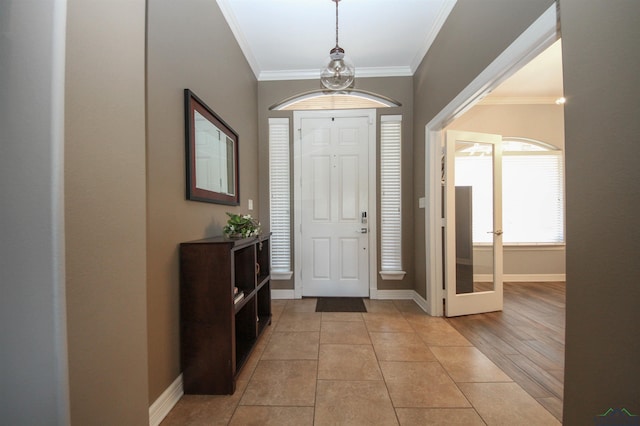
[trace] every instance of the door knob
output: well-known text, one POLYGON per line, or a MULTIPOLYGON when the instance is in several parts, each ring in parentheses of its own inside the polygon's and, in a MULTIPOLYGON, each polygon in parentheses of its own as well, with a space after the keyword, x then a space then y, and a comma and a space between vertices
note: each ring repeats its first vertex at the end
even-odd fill
POLYGON ((367 232, 368 234, 368 228, 362 228, 358 231, 355 232, 366 234, 367 232))

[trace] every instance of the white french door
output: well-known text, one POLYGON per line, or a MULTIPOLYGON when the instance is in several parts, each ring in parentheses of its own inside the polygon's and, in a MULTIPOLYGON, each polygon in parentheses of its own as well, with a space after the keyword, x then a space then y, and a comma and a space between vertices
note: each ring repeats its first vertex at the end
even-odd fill
POLYGON ((502 310, 503 304, 502 215, 502 153, 501 149, 502 137, 497 135, 458 131, 447 131, 445 145, 445 201, 444 205, 445 229, 445 316, 455 316, 502 310))
POLYGON ((302 296, 356 296, 361 297, 369 295, 369 242, 370 238, 369 185, 369 145, 373 124, 370 116, 345 116, 336 111, 335 114, 320 114, 300 117, 299 122, 299 167, 294 168, 299 171, 296 221, 300 227, 297 235, 300 241, 296 269, 300 271, 302 296))

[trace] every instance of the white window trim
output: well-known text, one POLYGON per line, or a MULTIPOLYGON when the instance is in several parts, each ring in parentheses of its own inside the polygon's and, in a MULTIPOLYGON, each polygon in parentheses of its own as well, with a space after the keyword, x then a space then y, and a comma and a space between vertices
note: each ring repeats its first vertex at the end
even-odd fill
POLYGON ((402 269, 402 186, 401 167, 402 115, 384 115, 379 118, 381 122, 380 163, 380 203, 381 207, 380 216, 381 249, 380 258, 381 267, 380 276, 383 280, 402 280, 406 274, 402 269), (394 127, 398 134, 397 138, 387 138, 385 129, 390 126, 394 127), (397 197, 387 197, 384 190, 389 187, 397 193, 397 197), (397 210, 397 214, 391 214, 389 210, 397 210), (396 249, 397 253, 389 254, 396 249), (391 267, 384 268, 387 263, 391 267), (389 228, 385 225, 390 222, 389 228), (384 155, 388 152, 392 155, 384 155))
POLYGON ((293 274, 291 266, 291 201, 290 184, 291 180, 290 171, 290 126, 288 118, 269 118, 269 171, 270 215, 270 229, 272 233, 271 244, 271 280, 290 280, 293 274), (274 267, 274 260, 285 267, 278 268, 274 267), (280 202, 273 202, 275 196, 280 202), (274 176, 279 176, 276 182, 274 176), (278 223, 273 223, 275 218, 278 223), (275 130, 278 134, 274 135, 275 130))

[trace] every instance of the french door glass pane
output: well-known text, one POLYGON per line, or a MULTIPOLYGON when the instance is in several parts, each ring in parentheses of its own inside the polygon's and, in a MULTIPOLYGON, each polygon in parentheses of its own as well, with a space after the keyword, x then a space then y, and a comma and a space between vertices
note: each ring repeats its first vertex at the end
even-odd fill
POLYGON ((457 140, 456 145, 455 173, 456 201, 456 294, 493 290, 493 216, 493 162, 494 148, 492 144, 486 143, 470 143, 457 140))

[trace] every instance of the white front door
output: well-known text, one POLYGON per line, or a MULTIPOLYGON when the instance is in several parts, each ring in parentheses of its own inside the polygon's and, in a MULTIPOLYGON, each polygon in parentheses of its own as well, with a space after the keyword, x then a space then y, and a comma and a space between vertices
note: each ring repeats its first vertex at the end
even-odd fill
POLYGON ((496 135, 457 131, 447 131, 445 146, 445 221, 446 225, 445 240, 445 316, 455 316, 502 310, 503 304, 502 261, 502 210, 501 135, 496 135))
POLYGON ((302 296, 369 296, 369 226, 370 222, 369 205, 369 143, 373 125, 371 116, 345 116, 336 112, 335 116, 324 115, 300 117, 300 189, 299 193, 300 257, 302 296))

